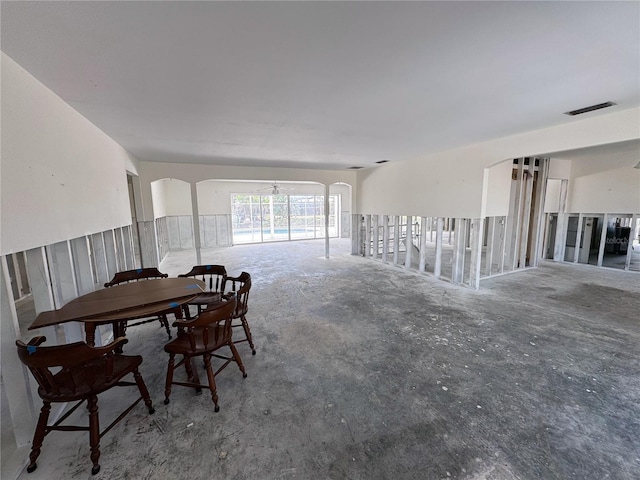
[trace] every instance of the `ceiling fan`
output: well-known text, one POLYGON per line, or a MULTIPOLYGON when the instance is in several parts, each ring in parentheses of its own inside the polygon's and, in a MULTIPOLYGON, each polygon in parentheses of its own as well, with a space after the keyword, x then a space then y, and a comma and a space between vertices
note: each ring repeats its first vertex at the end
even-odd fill
POLYGON ((278 195, 280 194, 282 190, 294 190, 291 188, 284 188, 280 186, 277 182, 275 182, 269 187, 268 187, 256 190, 259 191, 270 191, 271 196, 272 195, 278 195))

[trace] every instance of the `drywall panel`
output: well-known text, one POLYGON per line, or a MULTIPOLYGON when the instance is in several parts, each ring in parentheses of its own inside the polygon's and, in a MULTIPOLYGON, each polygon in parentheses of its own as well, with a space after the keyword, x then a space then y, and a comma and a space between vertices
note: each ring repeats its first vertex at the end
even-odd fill
POLYGON ((562 179, 553 179, 549 178, 547 182, 547 188, 545 197, 544 213, 558 213, 560 208, 560 198, 562 179))
POLYGON ((572 162, 569 160, 565 160, 557 158, 551 158, 549 164, 549 174, 548 178, 553 179, 569 179, 571 174, 572 162))
POLYGON ((485 207, 483 217, 490 216, 504 216, 508 215, 509 208, 510 192, 512 180, 513 160, 508 160, 488 169, 487 170, 488 179, 486 184, 485 207))
POLYGON ((475 158, 467 156, 462 152, 449 152, 442 155, 433 155, 420 160, 385 164, 380 167, 358 171, 358 194, 356 202, 360 213, 371 213, 393 215, 410 214, 420 216, 448 216, 463 217, 480 216, 483 189, 484 167, 475 158))
POLYGON ((568 203, 567 211, 574 213, 616 213, 621 214, 626 213, 631 214, 640 212, 640 169, 626 167, 574 178, 569 182, 568 203))
POLYGON ((571 177, 579 177, 615 169, 624 168, 633 168, 640 160, 640 151, 626 153, 626 152, 611 153, 606 155, 584 156, 572 160, 571 177))
POLYGON ((1 66, 1 206, 2 254, 26 250, 130 224, 131 220, 125 168, 134 168, 135 161, 125 150, 73 109, 6 55, 1 53, 1 66))
POLYGON ((550 152, 558 152, 632 140, 640 138, 640 107, 607 114, 598 115, 582 120, 574 119, 565 124, 511 136, 463 147, 358 171, 358 181, 355 191, 356 213, 408 214, 427 216, 475 218, 482 216, 485 204, 488 182, 483 171, 502 161, 522 157, 548 157, 550 152))

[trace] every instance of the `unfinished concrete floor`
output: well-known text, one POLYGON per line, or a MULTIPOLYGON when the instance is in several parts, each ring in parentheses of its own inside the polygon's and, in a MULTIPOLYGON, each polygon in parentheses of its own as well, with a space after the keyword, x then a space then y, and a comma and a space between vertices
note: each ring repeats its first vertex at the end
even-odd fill
MULTIPOLYGON (((162 404, 167 357, 163 350, 167 335, 156 323, 130 329, 126 352, 144 355, 142 371, 157 410, 151 417, 141 404, 101 440, 101 473, 91 478, 87 433, 54 432, 47 437, 35 473, 21 475, 21 480, 98 478, 111 479, 569 479, 639 479, 640 472, 640 276, 627 272, 551 263, 528 271, 483 281, 480 292, 461 288, 375 261, 348 255, 349 241, 334 240, 332 259, 324 259, 323 240, 235 247, 203 252, 203 263, 224 263, 231 274, 249 271, 254 279, 248 316, 258 350, 253 357, 245 343, 239 349, 248 372, 246 380, 232 364, 217 377, 221 411, 215 414, 209 394, 197 396, 190 389, 175 386, 169 406, 162 404)), ((195 261, 193 252, 181 252, 163 262, 162 269, 173 275, 188 270, 195 261)), ((107 392, 100 400, 105 426, 112 404, 121 402, 122 394, 107 392)))

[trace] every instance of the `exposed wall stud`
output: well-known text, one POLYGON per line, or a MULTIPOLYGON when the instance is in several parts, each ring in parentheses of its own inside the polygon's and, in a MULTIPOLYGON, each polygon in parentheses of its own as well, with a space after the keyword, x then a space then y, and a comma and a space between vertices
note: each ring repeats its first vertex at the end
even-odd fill
POLYGON ((554 244, 554 249, 553 260, 558 262, 564 260, 566 241, 567 222, 568 216, 566 212, 568 181, 567 179, 563 179, 561 183, 559 203, 559 209, 557 219, 556 232, 556 236, 554 244))
POLYGON ((633 247, 634 235, 636 231, 637 220, 638 216, 637 214, 633 214, 631 219, 630 228, 630 237, 628 242, 627 251, 624 270, 630 271, 631 261, 631 256, 633 251, 633 247))
POLYGON ((600 240, 598 257, 597 266, 601 267, 603 263, 604 256, 606 243, 606 238, 608 223, 609 214, 605 213, 604 215, 602 228, 600 240))
POLYGON ((383 232, 382 261, 386 263, 388 262, 389 235, 389 219, 388 215, 383 215, 383 232))
POLYGON ((393 249, 393 265, 398 265, 399 261, 400 237, 400 216, 396 215, 394 218, 394 222, 393 229, 394 227, 393 249))
POLYGON ((483 232, 482 227, 483 223, 483 219, 478 218, 470 220, 471 246, 471 252, 469 272, 469 286, 475 289, 479 288, 481 264, 483 237, 483 232))
POLYGON ((371 232, 372 226, 371 217, 370 213, 365 216, 365 242, 364 257, 371 257, 371 238, 372 240, 371 232))
POLYGON ((577 229, 575 237, 575 243, 574 252, 573 263, 578 263, 581 245, 582 230, 584 219, 584 215, 580 212, 578 219, 577 229))
POLYGON ((428 221, 428 217, 421 217, 420 242, 419 253, 420 251, 419 258, 419 265, 418 270, 421 272, 425 272, 426 262, 426 249, 427 251, 426 242, 426 228, 428 221))
POLYGON ((379 215, 372 215, 372 258, 377 259, 379 258, 379 215))
POLYGON ((406 250, 405 261, 405 269, 410 269, 411 267, 413 252, 414 245, 413 244, 413 233, 412 216, 406 216, 407 221, 406 222, 405 246, 406 250))

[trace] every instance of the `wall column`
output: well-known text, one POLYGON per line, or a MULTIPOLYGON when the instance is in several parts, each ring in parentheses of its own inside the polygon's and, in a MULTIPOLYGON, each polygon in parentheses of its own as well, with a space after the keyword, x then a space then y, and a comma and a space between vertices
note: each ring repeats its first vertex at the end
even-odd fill
POLYGON ((194 238, 194 243, 196 254, 196 265, 202 265, 201 252, 201 237, 199 217, 198 203, 197 194, 197 183, 190 183, 191 190, 192 212, 192 219, 194 238))

